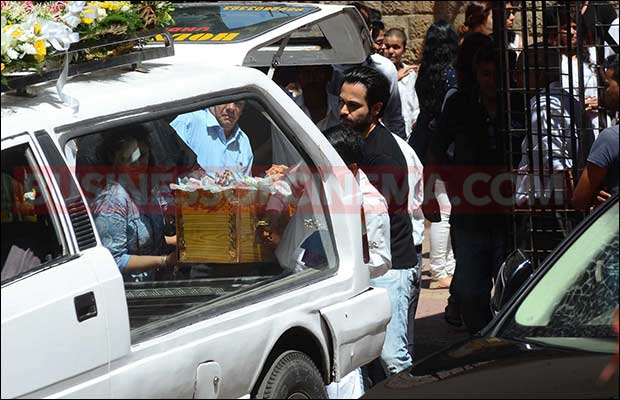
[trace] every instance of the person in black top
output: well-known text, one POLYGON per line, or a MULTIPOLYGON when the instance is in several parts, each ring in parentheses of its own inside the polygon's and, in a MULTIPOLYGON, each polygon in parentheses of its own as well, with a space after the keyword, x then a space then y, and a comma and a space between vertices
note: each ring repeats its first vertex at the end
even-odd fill
POLYGON ((388 373, 395 374, 409 367, 412 363, 412 358, 407 349, 407 319, 410 299, 419 294, 419 285, 416 250, 413 242, 411 221, 407 206, 409 188, 407 178, 407 163, 393 134, 379 122, 383 114, 384 107, 389 98, 389 81, 379 72, 371 68, 363 66, 351 69, 345 74, 340 96, 340 114, 342 123, 350 127, 363 137, 363 158, 360 168, 364 171, 375 188, 385 197, 389 209, 392 259, 392 270, 381 277, 371 281, 371 286, 388 288, 392 304, 392 320, 388 326, 385 343, 381 358, 388 373))
POLYGON ((447 101, 445 109, 440 120, 438 132, 432 139, 431 151, 438 164, 444 166, 436 171, 446 181, 448 192, 454 206, 450 219, 455 246, 456 267, 450 291, 459 306, 463 321, 472 335, 484 327, 492 318, 490 307, 491 290, 494 278, 506 255, 506 236, 512 205, 512 183, 508 168, 507 137, 503 137, 497 126, 496 54, 492 43, 488 42, 476 51, 472 65, 475 82, 465 89, 461 89, 447 101), (454 148, 451 161, 446 155, 448 147, 454 148))

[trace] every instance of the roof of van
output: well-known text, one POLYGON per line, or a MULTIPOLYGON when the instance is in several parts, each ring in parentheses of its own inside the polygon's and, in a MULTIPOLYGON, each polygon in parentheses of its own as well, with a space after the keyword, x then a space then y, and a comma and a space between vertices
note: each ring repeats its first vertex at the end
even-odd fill
POLYGON ((51 130, 58 127, 102 116, 113 115, 150 106, 226 90, 226 89, 256 86, 262 83, 275 85, 260 71, 244 67, 223 67, 211 66, 207 68, 191 63, 183 63, 174 57, 160 59, 145 62, 139 70, 132 71, 119 68, 104 70, 73 78, 65 86, 63 92, 79 101, 79 109, 77 113, 61 101, 56 90, 55 81, 32 87, 36 93, 35 97, 24 97, 4 92, 1 97, 1 135, 2 139, 27 131, 33 132, 42 129, 51 130))
POLYGON ((363 62, 371 52, 371 38, 363 19, 355 7, 344 5, 278 3, 276 9, 293 11, 266 11, 277 3, 237 2, 204 3, 179 4, 173 14, 176 24, 168 28, 175 41, 175 53, 188 62, 199 62, 203 64, 215 64, 242 65, 256 67, 270 66, 282 39, 288 35, 292 35, 289 43, 277 62, 279 66, 334 64, 354 64, 363 62))

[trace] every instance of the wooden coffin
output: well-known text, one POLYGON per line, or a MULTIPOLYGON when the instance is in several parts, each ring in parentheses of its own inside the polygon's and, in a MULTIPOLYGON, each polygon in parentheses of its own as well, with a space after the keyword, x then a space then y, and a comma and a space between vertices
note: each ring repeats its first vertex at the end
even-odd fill
POLYGON ((245 189, 231 189, 217 193, 201 190, 194 192, 175 191, 179 261, 183 263, 222 264, 266 263, 275 261, 274 251, 261 238, 258 233, 257 227, 262 224, 261 218, 269 197, 268 192, 245 189))

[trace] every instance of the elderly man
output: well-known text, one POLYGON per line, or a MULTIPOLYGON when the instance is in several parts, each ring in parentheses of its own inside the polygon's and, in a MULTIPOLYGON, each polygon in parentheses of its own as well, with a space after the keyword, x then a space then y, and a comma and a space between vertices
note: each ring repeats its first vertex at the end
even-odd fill
POLYGON ((252 172, 253 153, 249 138, 240 128, 238 124, 245 105, 243 101, 218 105, 202 110, 178 116, 171 124, 177 133, 196 154, 198 163, 208 174, 220 173, 224 170, 229 170, 236 173, 250 176, 252 172))

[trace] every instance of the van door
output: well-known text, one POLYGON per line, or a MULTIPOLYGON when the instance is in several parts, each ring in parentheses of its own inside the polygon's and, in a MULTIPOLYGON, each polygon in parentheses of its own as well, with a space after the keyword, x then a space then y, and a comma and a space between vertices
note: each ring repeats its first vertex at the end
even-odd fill
MULTIPOLYGON (((107 376, 110 350, 104 296, 95 274, 91 268, 92 262, 109 263, 112 256, 105 250, 96 246, 96 239, 85 208, 81 217, 69 209, 58 192, 58 184, 53 180, 54 173, 31 137, 25 133, 15 138, 2 141, 2 225, 1 352, 1 389, 3 398, 27 396, 38 397, 108 397, 110 393, 109 380, 107 376), (87 224, 81 224, 79 235, 83 240, 80 247, 75 241, 74 227, 85 215, 87 224), (84 250, 89 247, 88 255, 84 250)), ((79 209, 82 198, 78 197, 72 207, 79 209)))

